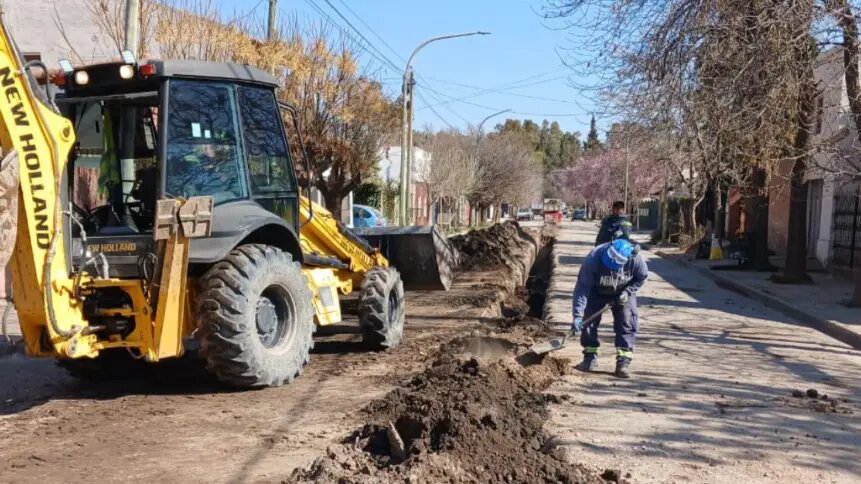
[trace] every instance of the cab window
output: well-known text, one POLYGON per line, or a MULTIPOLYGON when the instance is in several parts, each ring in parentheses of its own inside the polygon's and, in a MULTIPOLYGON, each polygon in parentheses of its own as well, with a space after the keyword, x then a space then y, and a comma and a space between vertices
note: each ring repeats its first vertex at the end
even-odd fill
POLYGON ((251 177, 252 193, 256 195, 277 194, 294 191, 293 175, 291 169, 288 147, 284 135, 281 118, 273 91, 265 88, 243 86, 238 88, 238 95, 248 167, 251 177))
POLYGON ((186 197, 210 195, 217 204, 248 197, 247 177, 245 172, 239 134, 234 91, 232 85, 178 80, 172 80, 169 85, 166 184, 167 195, 186 197))

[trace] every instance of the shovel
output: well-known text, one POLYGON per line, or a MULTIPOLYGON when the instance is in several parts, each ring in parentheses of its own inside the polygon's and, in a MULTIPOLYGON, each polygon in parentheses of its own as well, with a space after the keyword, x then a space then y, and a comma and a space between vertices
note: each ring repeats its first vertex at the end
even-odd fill
MULTIPOLYGON (((542 343, 537 343, 529 348, 531 352, 538 355, 543 355, 563 348, 568 337, 571 336, 576 335, 576 331, 572 330, 564 335, 562 339, 555 339, 542 343)), ((589 316, 586 320, 584 320, 582 329, 586 328, 598 319, 598 317, 612 306, 608 304, 598 311, 589 316)))

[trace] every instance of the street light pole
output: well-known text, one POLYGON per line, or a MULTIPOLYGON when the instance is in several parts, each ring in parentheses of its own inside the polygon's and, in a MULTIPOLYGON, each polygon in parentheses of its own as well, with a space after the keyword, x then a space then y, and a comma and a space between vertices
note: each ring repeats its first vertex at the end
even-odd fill
POLYGON ((431 38, 418 45, 411 54, 406 64, 403 76, 402 93, 402 129, 400 179, 399 221, 401 225, 409 225, 409 210, 410 202, 409 198, 410 172, 412 168, 412 142, 411 129, 413 114, 413 96, 414 82, 411 64, 417 53, 430 43, 448 39, 478 35, 489 35, 489 32, 476 31, 464 33, 445 35, 431 38))
POLYGON ((276 27, 277 5, 277 0, 269 0, 268 22, 267 35, 267 41, 271 42, 275 40, 276 34, 276 27))
POLYGON ((478 142, 480 143, 481 139, 483 135, 483 126, 485 122, 492 118, 505 113, 511 111, 511 109, 506 109, 492 114, 486 117, 479 123, 478 128, 478 142))
POLYGON ((629 146, 630 138, 626 136, 625 159, 625 173, 624 196, 625 210, 628 211, 629 209, 628 205, 629 193, 629 146))
POLYGON ((140 53, 139 48, 140 43, 139 36, 140 0, 126 0, 125 23, 124 49, 131 51, 134 55, 136 59, 140 53))

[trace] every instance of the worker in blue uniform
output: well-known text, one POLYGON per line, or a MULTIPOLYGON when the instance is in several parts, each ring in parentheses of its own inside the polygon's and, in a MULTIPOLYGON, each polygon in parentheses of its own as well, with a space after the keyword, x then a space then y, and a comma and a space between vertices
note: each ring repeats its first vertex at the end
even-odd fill
POLYGON ((637 247, 626 239, 620 238, 600 245, 590 252, 581 266, 573 295, 573 331, 581 332, 581 342, 585 359, 575 368, 582 371, 591 371, 596 370, 599 344, 598 335, 599 315, 596 321, 584 328, 583 319, 599 311, 609 304, 614 318, 615 344, 617 353, 615 375, 621 378, 630 378, 630 368, 638 326, 638 318, 636 294, 648 278, 648 268, 637 247))

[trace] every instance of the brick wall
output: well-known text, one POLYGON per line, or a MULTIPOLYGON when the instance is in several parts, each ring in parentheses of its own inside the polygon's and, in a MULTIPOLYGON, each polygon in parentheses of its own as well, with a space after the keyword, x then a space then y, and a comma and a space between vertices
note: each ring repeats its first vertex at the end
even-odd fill
POLYGON ((773 175, 769 191, 769 223, 768 240, 770 249, 781 255, 786 253, 788 234, 789 210, 790 186, 789 181, 792 165, 792 161, 787 161, 779 165, 776 171, 773 175))

